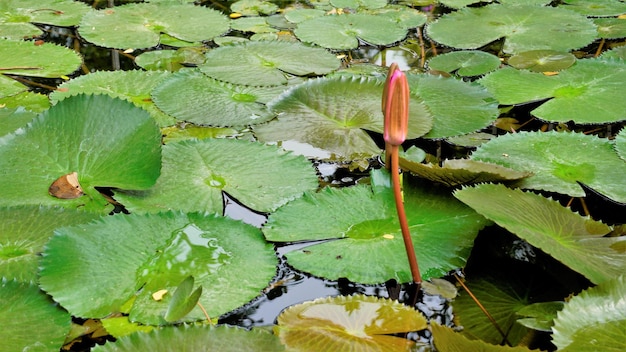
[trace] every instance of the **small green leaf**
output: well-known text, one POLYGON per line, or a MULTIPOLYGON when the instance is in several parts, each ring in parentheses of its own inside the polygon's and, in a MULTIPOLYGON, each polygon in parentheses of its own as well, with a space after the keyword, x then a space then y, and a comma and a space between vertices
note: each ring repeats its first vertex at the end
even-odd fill
POLYGON ((576 61, 576 57, 570 53, 551 50, 533 50, 519 53, 509 58, 508 64, 518 69, 527 69, 533 72, 538 72, 559 71, 567 68, 573 65, 576 61))
POLYGON ((89 11, 90 7, 84 3, 74 1, 62 0, 3 0, 0 6, 0 12, 2 15, 0 18, 0 37, 18 40, 40 36, 42 32, 34 23, 51 25, 61 27, 71 27, 77 25, 84 14, 89 11))
POLYGON ((202 293, 202 286, 199 286, 196 290, 192 292, 194 284, 194 280, 193 276, 188 276, 176 287, 164 316, 164 319, 169 322, 174 322, 181 319, 189 313, 197 305, 202 293))
POLYGON ((473 50, 467 51, 459 51, 442 54, 434 57, 428 61, 428 67, 431 69, 456 74, 463 77, 482 75, 498 68, 501 64, 500 59, 496 56, 483 51, 473 50))
POLYGON ((562 310, 564 306, 564 302, 558 301, 556 302, 543 302, 531 304, 517 311, 518 315, 525 318, 518 319, 517 322, 529 328, 540 331, 551 332, 551 327, 553 326, 553 322, 557 315, 558 311, 562 310))
POLYGON ((36 45, 32 42, 8 40, 0 38, 0 73, 24 76, 54 78, 73 73, 80 67, 82 60, 79 54, 68 48, 49 43, 45 43, 41 45, 36 45))

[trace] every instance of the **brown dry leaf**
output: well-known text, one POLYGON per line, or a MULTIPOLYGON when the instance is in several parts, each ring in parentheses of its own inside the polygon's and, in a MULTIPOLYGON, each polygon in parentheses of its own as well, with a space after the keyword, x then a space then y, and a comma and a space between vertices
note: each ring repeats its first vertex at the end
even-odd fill
POLYGON ((64 175, 60 177, 52 183, 48 190, 50 195, 62 199, 74 199, 80 197, 84 194, 83 190, 78 181, 77 172, 72 172, 72 173, 64 175))

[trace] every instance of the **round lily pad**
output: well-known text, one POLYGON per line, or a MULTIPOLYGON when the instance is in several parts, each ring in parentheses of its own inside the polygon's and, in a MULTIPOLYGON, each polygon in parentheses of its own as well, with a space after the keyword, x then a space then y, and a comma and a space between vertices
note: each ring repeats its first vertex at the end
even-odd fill
POLYGON ((0 63, 1 73, 25 76, 54 78, 73 73, 80 67, 82 60, 79 54, 68 48, 49 43, 45 43, 41 45, 36 45, 32 42, 0 39, 0 63))
POLYGON ((0 148, 0 180, 5 186, 0 204, 5 205, 35 204, 54 205, 100 212, 110 211, 106 200, 95 187, 114 187, 124 189, 145 189, 151 187, 159 176, 161 163, 161 134, 153 120, 146 111, 134 106, 129 102, 103 95, 77 95, 63 100, 41 114, 26 128, 15 134, 6 136, 0 148), (49 194, 49 188, 59 177, 77 172, 77 179, 86 195, 73 199, 58 199, 49 194))
POLYGON ((199 66, 201 71, 210 77, 230 83, 255 86, 267 86, 282 85, 287 83, 287 74, 302 76, 311 75, 323 75, 338 69, 341 63, 334 55, 321 48, 308 47, 299 43, 272 41, 270 42, 245 42, 239 45, 225 46, 214 49, 207 52, 205 63, 199 66))
POLYGON ((134 212, 156 212, 164 210, 203 211, 213 213, 222 212, 223 204, 222 192, 225 192, 247 206, 258 211, 267 212, 272 211, 306 191, 316 189, 318 185, 316 173, 311 163, 303 157, 285 153, 275 146, 270 146, 244 140, 205 139, 168 143, 163 148, 163 165, 161 176, 154 187, 149 190, 140 192, 116 192, 116 199, 134 212))
POLYGON ((358 47, 360 40, 372 45, 388 45, 406 38, 407 30, 392 20, 387 17, 367 14, 346 14, 344 15, 332 15, 313 18, 300 22, 294 32, 299 39, 305 42, 313 43, 326 48, 340 50, 354 49, 358 47), (321 32, 320 28, 325 28, 321 32))
MULTIPOLYGON (((87 224, 58 229, 47 245, 41 263, 40 286, 74 316, 100 318, 116 312, 130 313, 130 321, 151 325, 168 324, 164 317, 178 284, 186 277, 193 276, 196 287, 202 286, 202 294, 199 301, 211 318, 216 317, 244 304, 258 295, 275 274, 277 261, 272 246, 266 243, 258 229, 238 221, 222 217, 203 214, 160 213, 144 215, 117 215, 87 224), (152 294, 165 289, 165 295, 157 298, 152 294)), ((184 321, 206 320, 206 316, 197 305, 190 313, 180 319, 184 321)))
POLYGON ((227 32, 229 28, 228 18, 218 11, 205 7, 188 4, 178 4, 171 2, 158 3, 133 3, 117 7, 90 11, 82 18, 79 29, 81 37, 94 44, 105 47, 123 49, 131 48, 136 49, 153 47, 159 44, 162 33, 186 42, 198 42, 211 39, 227 32))
POLYGON ((601 17, 614 16, 618 16, 626 13, 626 5, 623 1, 607 0, 595 0, 591 2, 583 0, 565 0, 560 6, 560 7, 577 12, 586 16, 601 17))
POLYGON ((533 50, 531 51, 521 52, 509 58, 508 64, 518 69, 527 69, 534 72, 544 72, 559 71, 567 68, 573 65, 576 61, 576 57, 570 53, 551 50, 533 50))
POLYGON ((330 4, 336 8, 347 8, 356 9, 360 8, 367 9, 376 9, 381 8, 387 5, 387 0, 329 0, 330 4))
POLYGON ((498 68, 501 63, 499 58, 492 54, 476 50, 470 50, 468 51, 459 51, 442 54, 434 57, 428 61, 428 67, 431 69, 456 74, 465 77, 482 75, 498 68))
POLYGON ((617 39, 626 37, 626 20, 623 18, 597 18, 592 21, 597 25, 598 29, 599 37, 606 39, 617 39))
POLYGON ((32 23, 37 23, 65 27, 76 26, 84 14, 89 11, 90 7, 84 3, 75 1, 43 0, 3 0, 0 7, 0 37, 19 40, 31 37, 35 37, 42 34, 42 31, 32 23))
MULTIPOLYGON (((286 253, 287 262, 294 267, 318 276, 333 280, 344 277, 352 281, 368 284, 381 283, 393 278, 400 282, 411 281, 411 275, 398 220, 392 190, 381 184, 377 186, 360 185, 341 189, 326 188, 317 193, 308 193, 280 208, 269 216, 268 221, 262 229, 268 241, 285 242, 332 240, 312 243, 305 247, 286 253)), ((404 180, 404 199, 408 222, 422 276, 426 280, 430 278, 443 276, 447 271, 463 266, 478 230, 486 224, 486 220, 467 207, 454 200, 446 193, 441 193, 434 189, 412 184, 404 180), (452 238, 449 233, 456 234, 452 238)), ((388 176, 382 176, 385 182, 389 182, 388 176)))
POLYGON ((136 70, 132 71, 119 71, 102 71, 80 76, 71 80, 65 82, 57 87, 55 91, 50 94, 50 99, 53 104, 68 97, 83 93, 90 94, 105 94, 115 98, 123 99, 131 102, 136 106, 141 108, 149 112, 159 126, 163 127, 173 125, 175 121, 174 117, 169 116, 155 106, 150 97, 150 93, 157 85, 160 82, 170 75, 168 72, 164 72, 150 71, 148 72, 136 70))
POLYGON ((419 27, 425 24, 428 18, 425 13, 406 6, 392 5, 387 5, 387 6, 368 11, 370 13, 389 18, 390 19, 402 27, 408 29, 419 27))
POLYGON ((70 330, 71 318, 70 314, 51 301, 36 285, 11 281, 0 278, 0 309, 3 313, 0 317, 0 325, 4 328, 0 329, 0 339, 3 345, 3 349, 7 351, 25 351, 58 352, 62 347, 65 337, 70 330))
POLYGON ((583 47, 591 43, 597 37, 596 28, 592 21, 581 15, 559 8, 546 6, 505 4, 494 4, 476 8, 463 8, 458 11, 444 15, 434 22, 427 26, 427 35, 439 43, 461 49, 477 49, 494 41, 504 37, 503 52, 508 53, 516 53, 529 50, 546 49, 566 51, 583 47))
POLYGON ((180 48, 177 50, 158 50, 145 52, 139 55, 135 59, 135 63, 139 66, 147 70, 152 70, 156 71, 163 70, 172 72, 177 71, 189 64, 196 65, 203 63, 205 59, 204 56, 205 49, 197 47, 190 47, 186 48, 180 48))
POLYGON ((269 1, 257 0, 240 0, 233 2, 230 6, 231 11, 240 14, 244 16, 250 16, 269 15, 274 13, 278 10, 278 6, 269 1))
POLYGON ((37 116, 34 112, 26 110, 22 107, 16 108, 10 108, 4 107, 0 109, 0 137, 7 134, 14 132, 19 128, 24 127, 37 116))
POLYGON ((533 176, 521 180, 517 185, 523 188, 537 189, 566 194, 575 197, 584 197, 584 192, 575 181, 582 182, 611 198, 620 202, 626 202, 626 189, 623 185, 623 176, 626 172, 626 163, 616 154, 610 141, 581 133, 535 132, 522 132, 500 136, 482 145, 472 154, 471 159, 497 164, 520 171, 533 172, 533 176))
POLYGON ((266 122, 272 119, 275 115, 269 111, 265 104, 261 103, 262 95, 274 95, 271 90, 246 86, 235 85, 218 81, 203 74, 196 70, 182 70, 162 81, 152 92, 152 99, 157 107, 167 114, 175 117, 180 120, 191 122, 198 125, 207 125, 219 127, 236 126, 246 126, 266 122))
POLYGON ((281 341, 289 350, 312 351, 344 351, 349 350, 402 352, 411 350, 415 343, 404 338, 389 335, 424 330, 427 326, 426 319, 418 312, 412 308, 393 300, 361 295, 322 298, 292 306, 281 313, 277 319, 278 324, 275 329, 281 341))

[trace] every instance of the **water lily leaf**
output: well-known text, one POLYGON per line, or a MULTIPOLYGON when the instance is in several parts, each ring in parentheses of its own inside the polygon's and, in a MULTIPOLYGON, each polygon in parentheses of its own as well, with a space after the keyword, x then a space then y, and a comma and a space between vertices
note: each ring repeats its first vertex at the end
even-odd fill
MULTIPOLYGON (((166 324, 164 316, 172 299, 172 293, 185 277, 193 275, 197 285, 204 288, 199 301, 211 317, 216 317, 244 304, 259 294, 275 274, 277 261, 272 246, 265 242, 259 230, 236 220, 203 214, 160 213, 143 215, 117 215, 87 224, 58 229, 46 246, 41 263, 40 286, 75 316, 100 318, 124 310, 123 306, 128 304, 131 321, 152 325, 166 324), (161 289, 170 292, 157 301, 151 295, 161 289)), ((182 319, 190 321, 207 319, 198 306, 182 319)))
POLYGON ((42 34, 42 31, 32 23, 46 24, 63 27, 76 26, 82 17, 91 8, 83 3, 74 1, 54 0, 3 0, 0 6, 0 33, 0 37, 20 40, 24 38, 37 36, 42 34))
POLYGON ((37 278, 39 256, 44 246, 56 228, 68 225, 83 223, 98 218, 97 214, 69 209, 35 206, 17 206, 15 207, 0 207, 0 276, 10 280, 17 280, 23 282, 35 282, 37 278))
POLYGON ((184 48, 180 48, 177 50, 156 50, 142 53, 135 58, 135 63, 139 66, 147 70, 157 71, 162 70, 173 72, 177 71, 188 65, 198 65, 204 62, 205 58, 204 55, 205 49, 197 47, 188 47, 184 48))
POLYGON ((272 41, 270 42, 245 42, 239 45, 225 46, 214 49, 207 52, 205 63, 200 66, 200 70, 207 75, 216 79, 235 84, 258 86, 265 86, 282 85, 287 83, 287 74, 302 76, 309 75, 323 75, 338 69, 340 65, 340 60, 326 50, 319 48, 308 47, 298 43, 272 41))
POLYGON ((358 48, 360 40, 372 45, 388 45, 399 41, 405 38, 407 34, 407 30, 387 17, 370 14, 347 14, 343 15, 332 15, 312 18, 298 23, 297 27, 294 32, 297 37, 304 42, 313 43, 326 48, 340 50, 346 50, 358 48), (319 30, 324 27, 324 31, 319 30))
POLYGON ((315 170, 310 162, 303 157, 285 153, 274 146, 267 146, 259 143, 236 140, 205 139, 166 144, 163 148, 163 166, 161 176, 153 189, 142 192, 116 192, 116 198, 134 212, 157 212, 163 210, 222 212, 222 190, 245 205, 258 211, 267 212, 272 211, 308 190, 316 189, 318 185, 315 170))
POLYGON ((244 126, 266 122, 272 119, 275 115, 268 110, 265 104, 260 102, 264 95, 274 96, 271 90, 246 86, 235 85, 218 81, 207 76, 196 70, 182 70, 162 81, 152 92, 152 99, 157 107, 164 112, 179 119, 201 125, 209 125, 218 127, 237 126, 244 126))
POLYGON ((553 343, 558 347, 559 351, 620 351, 626 348, 626 343, 623 338, 623 332, 626 328, 626 286, 626 277, 622 275, 616 278, 584 291, 570 300, 558 314, 554 322, 553 333, 553 343))
POLYGON ((620 158, 626 161, 626 128, 622 128, 622 129, 616 136, 614 141, 615 143, 615 149, 618 154, 620 158))
MULTIPOLYGON (((497 102, 489 92, 476 85, 471 84, 452 78, 443 78, 438 76, 424 75, 408 75, 408 79, 411 95, 422 100, 433 117, 433 126, 424 138, 443 138, 465 134, 477 131, 487 126, 496 119, 499 114, 497 102)), ((420 120, 412 123, 422 123, 420 120)), ((412 104, 409 109, 414 109, 412 104)))
POLYGON ((176 122, 174 118, 164 113, 154 105, 149 94, 157 85, 160 82, 169 76, 169 72, 119 71, 102 71, 83 75, 63 83, 55 91, 50 94, 50 99, 53 104, 68 97, 83 93, 90 94, 105 94, 114 98, 118 98, 132 102, 136 106, 148 111, 160 127, 173 125, 176 122))
POLYGON ((292 306, 281 313, 277 319, 278 325, 274 329, 282 342, 289 350, 314 351, 343 351, 347 350, 388 351, 410 351, 415 346, 415 342, 399 337, 389 335, 422 330, 427 327, 427 321, 421 314, 412 308, 393 300, 361 295, 322 298, 292 306))
POLYGON ((228 19, 221 12, 205 7, 186 4, 177 4, 171 3, 138 3, 119 6, 111 9, 95 10, 89 12, 82 18, 79 28, 80 36, 87 41, 97 45, 112 48, 124 49, 131 48, 136 49, 153 47, 159 44, 162 33, 186 42, 198 42, 212 39, 228 31, 229 27, 228 19))
POLYGON ((231 137, 237 137, 243 135, 239 130, 228 128, 223 128, 200 126, 196 126, 189 124, 183 124, 180 126, 172 126, 161 129, 163 137, 163 143, 177 142, 190 139, 220 138, 231 137))
POLYGON ((567 68, 571 66, 576 62, 576 58, 573 54, 551 50, 532 50, 519 53, 509 58, 508 64, 518 69, 527 69, 533 72, 546 72, 559 71, 567 68))
POLYGON ((551 327, 553 326, 553 322, 557 315, 558 311, 562 310, 564 306, 564 302, 558 301, 553 302, 543 302, 531 304, 517 311, 517 315, 528 318, 524 318, 518 319, 517 322, 531 329, 546 332, 551 332, 551 327))
POLYGON ((100 321, 102 325, 106 332, 117 339, 131 334, 135 332, 143 332, 148 333, 156 328, 153 326, 145 325, 141 325, 136 323, 130 322, 128 316, 123 316, 119 317, 112 317, 101 319, 100 321))
POLYGON ((522 172, 518 171, 498 165, 481 162, 473 160, 461 159, 457 159, 445 160, 442 166, 434 164, 425 164, 414 162, 401 158, 399 163, 400 167, 420 177, 452 187, 463 185, 487 182, 496 182, 518 180, 532 175, 532 172, 522 172))
POLYGON ((484 184, 456 191, 455 196, 481 214, 525 240, 532 245, 541 249, 574 270, 580 273, 596 284, 618 276, 626 270, 626 253, 620 252, 619 245, 626 243, 626 236, 618 237, 601 237, 611 231, 609 226, 592 220, 588 217, 583 217, 562 206, 558 202, 530 192, 509 189, 502 185, 484 184))
POLYGON ((560 8, 531 5, 504 5, 495 4, 477 8, 463 8, 456 12, 443 15, 436 21, 427 26, 427 35, 434 40, 442 44, 461 49, 477 49, 501 38, 505 38, 502 50, 506 53, 516 53, 529 50, 548 49, 562 51, 567 51, 588 45, 597 37, 596 28, 592 21, 581 15, 560 8))
POLYGON ((262 33, 274 33, 279 31, 277 29, 269 25, 264 17, 243 17, 231 21, 231 29, 243 32, 262 33))
POLYGON ((70 314, 50 301, 49 297, 39 290, 36 285, 11 281, 2 278, 0 282, 0 308, 3 313, 0 317, 0 325, 4 328, 0 329, 0 335, 5 351, 41 351, 58 352, 62 346, 66 335, 70 329, 71 319, 70 314))
POLYGON ((614 16, 618 16, 626 13, 626 5, 623 1, 609 0, 596 0, 590 3, 590 2, 582 0, 565 0, 560 6, 563 8, 588 16, 599 17, 614 16))
POLYGON ((45 43, 41 45, 36 45, 32 42, 0 39, 0 73, 26 76, 54 78, 73 73, 80 67, 82 60, 79 54, 68 48, 49 43, 45 43))
POLYGON ((27 92, 18 93, 18 94, 2 98, 0 98, 0 106, 11 108, 19 108, 21 107, 27 110, 35 112, 40 112, 44 111, 50 107, 50 104, 47 96, 42 94, 25 91, 27 92))
MULTIPOLYGON (((517 312, 529 304, 528 299, 520 295, 514 288, 507 284, 490 277, 483 277, 465 283, 506 334, 507 341, 516 346, 528 331, 526 327, 517 323, 517 312)), ((463 328, 462 335, 473 340, 481 340, 490 344, 500 345, 503 341, 502 336, 466 291, 462 290, 452 304, 454 311, 459 323, 463 328)))
POLYGON ((15 132, 19 128, 24 127, 31 121, 36 117, 36 113, 26 110, 22 107, 16 108, 9 108, 5 107, 0 109, 0 137, 1 137, 7 134, 15 132))
POLYGON ((268 1, 254 0, 240 0, 231 4, 230 7, 231 11, 238 13, 244 16, 250 16, 269 15, 275 13, 279 9, 277 5, 272 3, 268 1))
POLYGON ((428 61, 428 68, 436 70, 456 74, 463 77, 478 76, 497 69, 501 63, 499 58, 492 54, 476 50, 469 50, 467 51, 459 51, 442 54, 434 57, 428 61))
POLYGON ((238 327, 230 327, 225 325, 215 326, 182 325, 182 326, 165 327, 148 333, 136 333, 120 338, 115 342, 108 342, 103 345, 98 345, 92 348, 92 352, 131 352, 140 351, 163 352, 190 351, 215 351, 232 352, 285 351, 284 346, 280 344, 279 339, 274 335, 261 330, 248 330, 238 327))
POLYGON ((330 4, 336 8, 344 8, 357 9, 361 8, 366 9, 376 9, 381 8, 387 5, 387 0, 330 0, 330 4))
POLYGON ((533 176, 522 180, 517 186, 524 188, 543 190, 567 194, 574 197, 581 197, 585 194, 575 181, 582 182, 611 198, 619 202, 626 202, 626 190, 623 186, 623 176, 626 172, 626 165, 615 152, 610 141, 581 133, 535 132, 522 132, 500 136, 482 145, 469 157, 474 160, 498 164, 518 171, 533 172, 533 176))
POLYGON ((588 59, 578 61, 570 68, 562 71, 556 76, 548 77, 541 74, 505 68, 494 72, 481 79, 480 83, 493 93, 501 104, 519 104, 532 101, 553 98, 532 111, 533 115, 546 121, 567 122, 571 120, 580 124, 593 124, 614 122, 624 120, 623 107, 618 104, 611 104, 618 99, 619 92, 626 90, 626 63, 615 60, 588 59))
MULTIPOLYGON (((391 189, 384 187, 374 194, 369 186, 361 185, 341 189, 325 188, 318 193, 308 193, 280 208, 269 216, 268 221, 262 229, 268 241, 285 242, 329 240, 286 253, 287 262, 297 269, 332 280, 345 277, 352 281, 367 284, 381 283, 393 278, 400 282, 409 282, 411 277, 391 189), (369 264, 364 266, 364 257, 369 264)), ((441 194, 435 190, 408 184, 405 179, 404 190, 407 218, 423 279, 443 276, 447 271, 463 266, 478 230, 486 224, 485 219, 452 199, 448 194, 441 194)))
POLYGON ((292 10, 284 12, 284 17, 288 22, 293 23, 299 23, 308 19, 324 16, 326 11, 319 9, 297 8, 292 10))
MULTIPOLYGON (((195 308, 202 294, 202 286, 200 286, 193 292, 194 284, 194 280, 193 276, 188 276, 176 287, 164 316, 164 319, 169 322, 174 322, 181 319, 195 308)), ((155 295, 153 294, 153 299, 155 299, 155 295)), ((161 290, 166 292, 166 290, 161 290)))
POLYGON ((481 0, 441 0, 440 3, 447 7, 455 9, 459 9, 467 6, 473 4, 480 2, 489 3, 493 2, 493 0, 479 1, 481 0))
POLYGON ((622 18, 598 18, 593 20, 598 28, 599 37, 607 39, 617 39, 626 37, 626 19, 622 18))
MULTIPOLYGON (((254 126, 255 134, 260 141, 294 141, 307 144, 331 153, 330 159, 349 160, 372 157, 380 153, 380 149, 364 130, 383 133, 383 117, 380 106, 380 100, 383 92, 381 80, 361 78, 333 77, 310 80, 290 89, 269 103, 270 109, 279 114, 278 118, 267 124, 254 126)), ((431 124, 430 115, 419 99, 415 98, 410 100, 409 133, 408 138, 416 138, 429 131, 431 124)))
POLYGON ((29 88, 28 87, 9 77, 0 74, 0 97, 5 97, 15 95, 23 92, 27 92, 29 88))
POLYGON ((431 329, 433 336, 433 343, 438 352, 463 352, 467 351, 480 352, 531 352, 528 348, 521 346, 513 347, 489 344, 480 340, 471 340, 465 337, 463 334, 455 332, 451 328, 439 325, 434 321, 431 325, 431 329))
POLYGON ((0 181, 5 187, 0 202, 4 205, 35 204, 54 205, 73 208, 78 207, 99 212, 108 212, 105 200, 94 187, 113 187, 125 189, 145 189, 154 185, 159 174, 161 164, 160 147, 160 132, 147 112, 125 101, 102 95, 79 95, 65 99, 41 114, 26 128, 18 133, 4 137, 4 143, 0 147, 0 181), (57 178, 77 171, 77 178, 86 196, 74 199, 59 199, 48 195, 49 187, 57 178))
POLYGON ((577 182, 585 192, 585 201, 588 211, 595 219, 599 219, 608 224, 617 224, 626 223, 626 203, 617 202, 589 187, 585 184, 581 182, 577 182))
POLYGON ((375 14, 380 16, 389 18, 403 28, 408 29, 419 27, 425 24, 427 20, 427 15, 424 13, 414 9, 405 6, 393 5, 386 5, 388 6, 369 11, 367 13, 375 14))

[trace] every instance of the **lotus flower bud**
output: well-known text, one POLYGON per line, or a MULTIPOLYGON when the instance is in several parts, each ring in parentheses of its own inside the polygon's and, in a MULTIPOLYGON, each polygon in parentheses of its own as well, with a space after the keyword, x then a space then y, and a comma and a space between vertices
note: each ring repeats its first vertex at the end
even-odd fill
POLYGON ((395 62, 390 66, 387 79, 384 88, 382 101, 384 118, 384 131, 383 136, 386 143, 393 145, 400 145, 405 141, 408 131, 409 97, 409 90, 407 78, 403 72, 399 70, 395 62))

